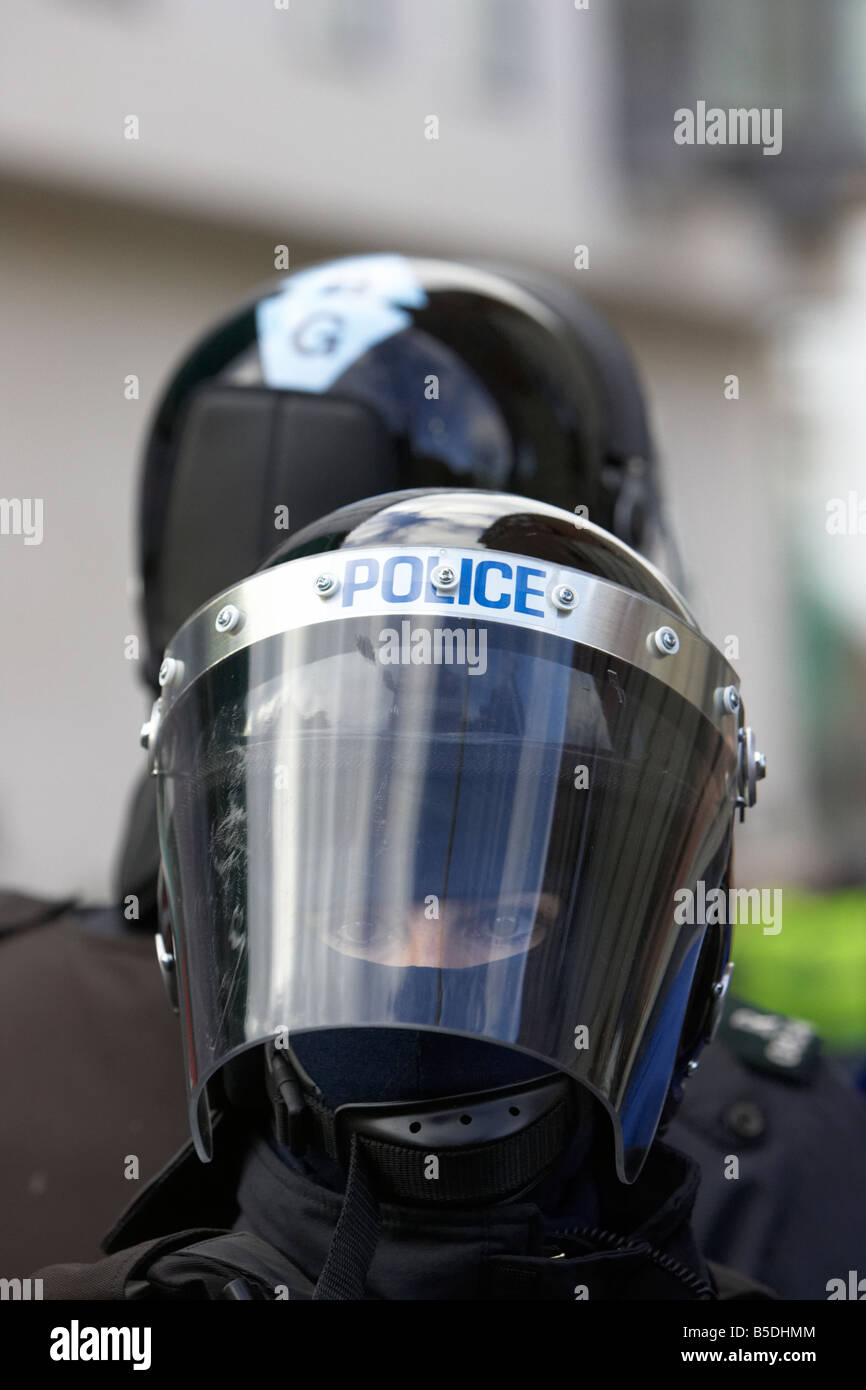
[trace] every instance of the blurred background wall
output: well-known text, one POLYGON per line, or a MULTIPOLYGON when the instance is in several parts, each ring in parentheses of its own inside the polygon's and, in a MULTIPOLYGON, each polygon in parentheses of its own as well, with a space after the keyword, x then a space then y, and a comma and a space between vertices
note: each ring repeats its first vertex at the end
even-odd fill
MULTIPOLYGON (((276 247, 288 246, 291 268, 333 254, 385 250, 512 259, 556 273, 611 316, 634 348, 651 400, 667 491, 693 604, 709 635, 732 655, 770 773, 738 844, 739 882, 816 890, 862 886, 866 872, 866 185, 864 180, 866 9, 850 0, 494 0, 337 0, 37 0, 0 16, 0 290, 2 326, 0 497, 44 499, 43 543, 1 535, 0 883, 40 892, 105 897, 128 789, 142 764, 136 735, 147 705, 127 638, 138 634, 134 524, 139 450, 162 382, 195 335, 257 285, 274 277, 276 247), (697 104, 782 108, 783 146, 775 156, 754 145, 676 145, 674 111, 697 104), (846 528, 828 530, 835 500, 845 503, 846 528), (126 378, 139 378, 139 399, 126 399, 126 378)), ((856 892, 844 930, 866 944, 866 915, 856 892)))

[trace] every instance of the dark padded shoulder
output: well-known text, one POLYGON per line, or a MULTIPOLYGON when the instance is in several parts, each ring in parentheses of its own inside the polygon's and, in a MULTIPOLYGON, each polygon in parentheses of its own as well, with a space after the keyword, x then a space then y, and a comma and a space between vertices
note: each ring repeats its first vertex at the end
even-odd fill
POLYGON ((230 1231, 190 1244, 161 1256, 148 1272, 148 1284, 170 1297, 204 1296, 213 1299, 311 1300, 315 1285, 299 1268, 273 1247, 249 1231, 230 1231))
POLYGON ((120 1251, 104 1259, 89 1264, 75 1263, 48 1266, 37 1271, 35 1277, 42 1280, 42 1298, 49 1300, 84 1300, 121 1301, 129 1297, 129 1281, 146 1276, 149 1267, 155 1260, 171 1251, 220 1232, 209 1229, 188 1229, 120 1251))
POLYGON ((14 890, 0 890, 0 937, 31 928, 41 926, 57 918, 74 906, 75 900, 71 898, 59 899, 49 899, 21 893, 14 890))
POLYGON ((246 1140, 242 1132, 238 1132, 219 1114, 215 1114, 213 1123, 214 1159, 210 1164, 201 1164, 190 1141, 184 1144, 164 1167, 144 1188, 120 1216, 102 1242, 103 1248, 109 1255, 129 1245, 160 1236, 196 1221, 202 1226, 230 1228, 237 1217, 237 1186, 244 1147, 246 1140))

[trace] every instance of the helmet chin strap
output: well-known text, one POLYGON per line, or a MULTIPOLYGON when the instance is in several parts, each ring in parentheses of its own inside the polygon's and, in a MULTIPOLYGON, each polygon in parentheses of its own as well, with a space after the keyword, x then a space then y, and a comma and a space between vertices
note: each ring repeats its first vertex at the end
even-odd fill
POLYGON ((292 1048, 271 1043, 265 1049, 266 1090, 274 1113, 276 1138, 298 1156, 310 1150, 337 1162, 347 1174, 344 1204, 314 1296, 319 1299, 361 1298, 380 1232, 379 1201, 423 1207, 475 1207, 516 1200, 535 1187, 563 1154, 581 1123, 581 1103, 575 1086, 564 1074, 552 1073, 530 1076, 506 1085, 423 1098, 345 1101, 332 1110, 325 1102, 321 1088, 309 1077, 292 1048))
POLYGON ((273 1113, 277 1140, 298 1157, 310 1150, 326 1156, 345 1170, 349 1169, 353 1139, 358 1139, 377 1173, 379 1192, 392 1201, 416 1203, 487 1203, 512 1199, 539 1181, 573 1136, 581 1108, 574 1084, 561 1073, 539 1070, 541 1065, 521 1056, 507 1085, 475 1082, 443 1094, 443 1082, 426 1094, 385 1094, 381 1079, 332 1107, 307 1072, 294 1049, 271 1043, 265 1049, 265 1082, 273 1113))

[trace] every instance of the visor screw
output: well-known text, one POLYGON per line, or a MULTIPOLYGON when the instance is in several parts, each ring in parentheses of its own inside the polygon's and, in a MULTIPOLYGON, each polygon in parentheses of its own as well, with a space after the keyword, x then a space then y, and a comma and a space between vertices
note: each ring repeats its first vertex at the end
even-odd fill
POLYGON ((225 605, 218 613, 215 622, 215 627, 216 631, 223 634, 232 632, 237 629, 241 621, 241 612, 233 605, 225 605))
POLYGON ((170 657, 166 657, 161 664, 158 677, 158 682, 161 688, 171 684, 176 675, 178 664, 174 658, 170 657))
POLYGON ((450 565, 442 565, 433 570, 431 577, 434 587, 438 590, 448 591, 457 587, 458 579, 456 572, 450 565))
POLYGON ((153 704, 149 720, 142 725, 140 732, 140 744, 145 749, 149 749, 156 738, 161 717, 162 705, 162 700, 159 696, 153 704))
POLYGON ((552 596, 553 602, 555 607, 562 611, 570 611, 577 605, 578 599, 576 594, 573 589, 566 585, 560 585, 554 591, 552 596))
POLYGON ((658 654, 665 656, 674 654, 679 650, 680 642, 677 634, 670 626, 662 626, 652 634, 651 641, 658 654))
POLYGON ((315 586, 316 590, 320 596, 325 597, 330 596, 336 592, 338 587, 338 582, 334 576, 326 573, 318 575, 315 581, 315 586))
POLYGON ((732 685, 725 688, 722 694, 722 700, 724 708, 729 712, 735 714, 739 711, 740 705, 740 698, 739 693, 736 687, 732 685))

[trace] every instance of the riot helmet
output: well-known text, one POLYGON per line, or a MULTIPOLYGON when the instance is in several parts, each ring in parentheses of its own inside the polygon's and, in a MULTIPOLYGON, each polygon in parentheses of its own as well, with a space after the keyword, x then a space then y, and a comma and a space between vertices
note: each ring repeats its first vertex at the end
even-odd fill
POLYGON ((155 412, 145 450, 139 509, 139 548, 147 644, 146 679, 154 688, 165 644, 184 619, 212 594, 251 573, 280 540, 344 504, 395 489, 447 486, 511 491, 582 513, 637 547, 644 545, 660 512, 652 445, 641 390, 629 354, 611 327, 575 294, 545 275, 503 267, 386 254, 346 258, 296 271, 264 289, 202 339, 176 368, 155 412))
MULTIPOLYGON (((609 1116, 619 1180, 635 1181, 672 1095, 714 1030, 729 976, 730 928, 677 918, 677 893, 720 888, 729 874, 735 813, 753 803, 763 764, 746 725, 737 674, 701 631, 681 595, 649 562, 603 529, 563 509, 511 495, 467 489, 401 491, 342 508, 284 542, 260 571, 204 604, 169 642, 147 740, 156 785, 164 882, 162 957, 181 1013, 192 1133, 200 1158, 211 1157, 209 1087, 221 1071, 255 1049, 284 1049, 306 1081, 304 1039, 344 1037, 344 1065, 361 1038, 433 1037, 517 1059, 487 1094, 472 1086, 476 1110, 445 1105, 436 1119, 449 1152, 480 1134, 527 1143, 543 1119, 550 1086, 590 1096, 609 1116)), ((408 1105, 348 1118, 410 1144, 421 1125, 417 1094, 408 1105)))

